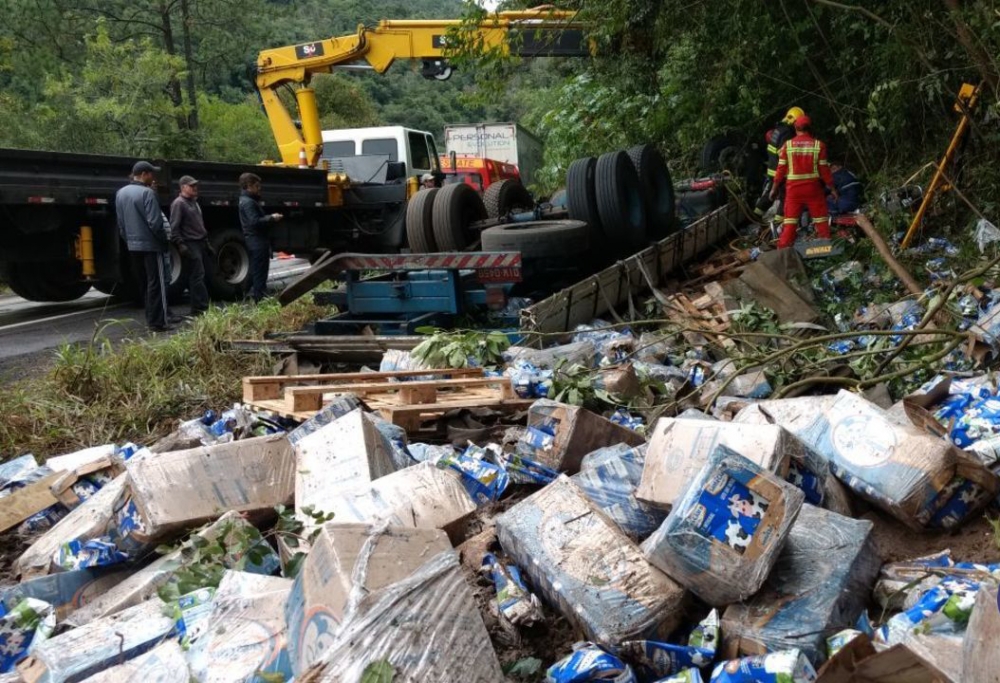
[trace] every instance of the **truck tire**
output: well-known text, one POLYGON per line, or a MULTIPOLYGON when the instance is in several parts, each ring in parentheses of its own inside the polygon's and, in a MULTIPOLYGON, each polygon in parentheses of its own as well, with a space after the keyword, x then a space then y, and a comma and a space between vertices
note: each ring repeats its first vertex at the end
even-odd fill
POLYGON ((593 156, 575 160, 571 163, 567 172, 566 185, 566 202, 570 219, 586 222, 590 227, 591 241, 596 245, 603 241, 604 234, 596 199, 595 172, 597 161, 593 156))
POLYGON ((729 166, 728 162, 738 155, 746 145, 746 140, 742 135, 732 132, 717 135, 707 141, 701 150, 699 167, 702 174, 718 173, 723 170, 723 166, 729 166))
POLYGON ((435 199, 440 190, 436 188, 421 190, 408 201, 405 220, 407 238, 410 249, 413 254, 428 253, 433 253, 438 250, 434 237, 432 215, 435 199))
POLYGON ((475 236, 469 226, 473 223, 487 218, 486 209, 482 199, 476 191, 464 183, 460 183, 447 186, 441 189, 434 202, 432 223, 435 242, 439 251, 460 251, 476 240, 475 236))
POLYGON ((188 277, 186 263, 175 246, 172 243, 169 247, 169 261, 168 284, 167 288, 168 296, 168 301, 172 304, 177 303, 182 297, 187 287, 188 277))
POLYGON ((209 233, 208 241, 215 253, 212 264, 212 272, 205 274, 210 295, 213 299, 232 301, 243 299, 249 287, 250 277, 249 254, 241 231, 235 228, 227 228, 209 233))
POLYGON ((668 167, 657 149, 651 145, 641 145, 629 149, 627 153, 638 176, 646 204, 648 226, 650 235, 656 238, 663 238, 675 231, 677 226, 674 188, 668 167))
POLYGON ((483 200, 489 218, 499 218, 505 216, 512 211, 530 211, 534 208, 535 203, 530 193, 518 179, 508 178, 490 185, 483 194, 483 200))
POLYGON ((570 220, 555 220, 505 224, 489 228, 481 233, 483 251, 519 251, 524 259, 535 258, 548 258, 579 255, 587 252, 589 248, 589 226, 582 221, 570 220))
POLYGON ((91 289, 91 283, 80 280, 79 264, 73 260, 64 262, 36 263, 8 263, 3 269, 4 279, 14 293, 29 301, 44 302, 66 302, 79 299, 91 289))
POLYGON ((607 241, 616 246, 620 252, 632 252, 644 246, 647 240, 647 226, 646 207, 643 199, 638 177, 627 154, 623 151, 605 153, 598 159, 595 172, 597 205, 607 241))

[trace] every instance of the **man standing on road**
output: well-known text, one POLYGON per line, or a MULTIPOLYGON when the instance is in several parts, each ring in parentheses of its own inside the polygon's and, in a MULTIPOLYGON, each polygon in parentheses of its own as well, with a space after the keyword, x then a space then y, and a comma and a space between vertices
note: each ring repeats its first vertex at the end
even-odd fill
POLYGON ((263 210, 260 197, 261 185, 260 177, 252 173, 245 173, 240 176, 241 195, 239 201, 239 215, 250 259, 251 297, 258 303, 265 297, 270 257, 270 241, 268 233, 268 226, 283 219, 283 215, 279 213, 267 214, 263 210))
POLYGON ((132 181, 117 192, 115 201, 116 217, 120 234, 127 244, 134 273, 145 273, 145 315, 149 331, 160 332, 168 331, 167 278, 164 267, 168 246, 167 227, 156 194, 152 188, 155 173, 161 170, 146 161, 138 161, 132 169, 132 181))
POLYGON ((780 149, 778 166, 770 196, 774 199, 782 186, 786 185, 783 228, 777 245, 778 249, 793 247, 795 243, 798 225, 803 211, 807 209, 816 228, 817 235, 822 239, 830 239, 829 216, 824 187, 828 189, 835 203, 839 198, 827 157, 826 144, 810 135, 811 121, 807 115, 801 115, 794 122, 796 135, 780 149))
POLYGON ((207 311, 209 303, 208 293, 205 281, 207 272, 211 269, 210 249, 207 240, 207 234, 201 208, 197 200, 199 181, 187 174, 179 179, 180 192, 171 205, 169 222, 170 228, 170 238, 179 252, 188 274, 188 286, 190 297, 190 316, 199 316, 207 311))

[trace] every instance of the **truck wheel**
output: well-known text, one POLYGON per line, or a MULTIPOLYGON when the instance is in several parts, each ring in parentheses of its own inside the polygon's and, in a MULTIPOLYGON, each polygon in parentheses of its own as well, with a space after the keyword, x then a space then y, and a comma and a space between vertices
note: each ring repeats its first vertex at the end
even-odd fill
POLYGON ((556 220, 506 224, 488 228, 481 233, 483 251, 520 251, 523 258, 546 258, 581 255, 589 250, 589 226, 582 221, 570 220, 556 220))
MULTIPOLYGON (((736 157, 740 156, 742 149, 747 145, 743 136, 732 132, 714 136, 706 142, 701 151, 700 158, 700 172, 704 174, 716 173, 730 166, 736 157)), ((735 171, 736 169, 728 168, 735 171)))
POLYGON ((646 207, 643 199, 638 177, 627 154, 623 151, 605 153, 598 159, 595 172, 597 205, 606 238, 611 244, 618 245, 621 251, 632 252, 644 246, 647 240, 646 233, 647 226, 646 207))
POLYGON ((186 289, 188 279, 184 261, 176 247, 172 243, 169 247, 169 260, 168 285, 167 289, 168 295, 168 301, 172 304, 177 303, 182 297, 186 289))
POLYGON ((433 253, 437 251, 432 224, 432 215, 435 199, 440 190, 436 188, 422 190, 412 197, 407 204, 405 221, 407 238, 411 252, 416 254, 423 253, 433 253))
POLYGON ((647 218, 650 234, 657 238, 665 237, 676 230, 675 199, 673 183, 667 166, 657 149, 651 145, 641 145, 629 149, 627 153, 638 176, 646 202, 647 218))
POLYGON ((489 218, 499 218, 505 216, 512 211, 531 211, 535 204, 531 195, 519 179, 509 178, 490 185, 483 194, 483 200, 489 218))
POLYGON ((206 275, 210 294, 213 299, 235 301, 243 298, 249 286, 250 272, 250 261, 248 252, 241 231, 235 228, 229 228, 209 233, 208 241, 215 252, 212 271, 206 275))
POLYGON ((476 239, 469 226, 473 223, 487 218, 486 209, 482 199, 476 191, 464 183, 458 183, 442 188, 434 201, 432 216, 433 231, 436 245, 440 251, 461 251, 476 239))
POLYGON ((576 160, 570 164, 567 174, 566 183, 566 201, 570 219, 586 222, 590 227, 591 241, 596 244, 602 243, 604 234, 596 198, 595 172, 597 161, 593 156, 576 160))
POLYGON ((65 302, 79 299, 90 290, 91 284, 80 279, 79 264, 73 261, 28 264, 20 263, 8 263, 4 269, 4 278, 11 289, 19 296, 30 301, 43 302, 65 302))

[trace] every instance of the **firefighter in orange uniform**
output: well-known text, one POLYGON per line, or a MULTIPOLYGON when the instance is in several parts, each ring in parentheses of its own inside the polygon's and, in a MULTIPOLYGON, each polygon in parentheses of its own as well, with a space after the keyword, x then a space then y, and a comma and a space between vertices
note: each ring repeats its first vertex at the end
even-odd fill
POLYGON ((827 157, 826 144, 814 138, 809 132, 811 121, 807 115, 801 115, 794 121, 796 136, 784 144, 779 153, 778 166, 770 198, 775 198, 781 185, 786 183, 783 228, 777 245, 779 249, 792 247, 795 242, 798 224, 803 210, 808 210, 820 238, 830 239, 829 216, 824 187, 828 188, 835 201, 838 197, 827 157))

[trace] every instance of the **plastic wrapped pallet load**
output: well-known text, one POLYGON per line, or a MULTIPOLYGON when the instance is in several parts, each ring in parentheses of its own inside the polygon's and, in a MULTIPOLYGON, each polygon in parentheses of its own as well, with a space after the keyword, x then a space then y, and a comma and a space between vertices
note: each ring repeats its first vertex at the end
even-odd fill
POLYGON ((786 430, 776 425, 764 424, 738 424, 715 421, 662 418, 655 425, 649 445, 641 480, 636 494, 639 499, 661 508, 669 509, 683 495, 691 481, 703 467, 718 445, 726 446, 786 481, 796 476, 808 490, 807 499, 816 504, 822 502, 824 491, 823 486, 828 474, 828 465, 800 440, 786 430))
POLYGON ((502 547, 524 572, 540 595, 595 642, 612 646, 627 640, 665 638, 680 622, 685 600, 685 591, 643 557, 639 548, 583 494, 570 478, 564 475, 496 518, 497 534, 502 547))
POLYGON ((792 528, 786 543, 763 588, 748 601, 728 607, 722 617, 723 654, 730 658, 791 649, 800 650, 816 667, 825 659, 826 637, 854 625, 867 604, 881 562, 872 545, 872 522, 852 519, 806 504, 802 509, 792 528))
POLYGON ((997 495, 1000 482, 979 460, 918 426, 892 420, 885 411, 861 397, 842 390, 828 409, 805 416, 784 414, 780 417, 764 406, 778 424, 786 426, 829 462, 831 472, 853 491, 916 530, 927 528, 952 528, 997 495))
POLYGON ((328 683, 363 680, 366 669, 383 661, 394 672, 395 680, 482 683, 500 683, 505 679, 473 596, 463 576, 457 556, 443 531, 332 523, 324 526, 293 585, 286 607, 291 663, 297 680, 328 683))
POLYGON ((658 530, 643 543, 642 548, 649 561, 696 594, 711 606, 722 607, 747 598, 761 588, 777 558, 803 503, 804 495, 800 490, 730 449, 720 444, 658 530))

